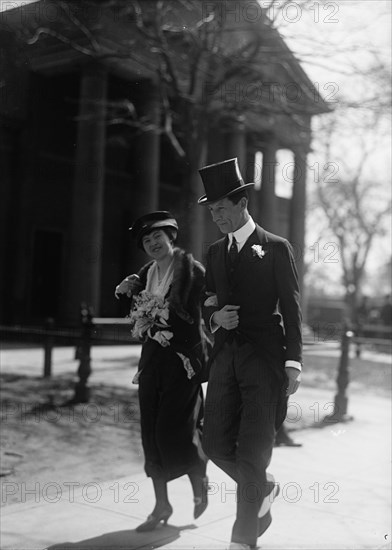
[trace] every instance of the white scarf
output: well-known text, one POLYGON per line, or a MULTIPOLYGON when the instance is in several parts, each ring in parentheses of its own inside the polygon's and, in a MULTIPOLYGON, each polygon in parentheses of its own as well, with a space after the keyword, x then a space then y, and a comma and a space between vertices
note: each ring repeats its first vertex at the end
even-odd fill
POLYGON ((155 260, 147 272, 146 290, 152 294, 161 296, 165 297, 168 291, 173 279, 174 265, 174 258, 173 258, 164 276, 160 282, 159 281, 158 266, 155 260))

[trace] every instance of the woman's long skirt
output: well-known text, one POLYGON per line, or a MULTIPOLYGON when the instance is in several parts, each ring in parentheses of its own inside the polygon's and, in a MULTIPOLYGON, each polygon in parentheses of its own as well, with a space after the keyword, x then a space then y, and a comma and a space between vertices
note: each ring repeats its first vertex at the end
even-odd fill
POLYGON ((154 341, 148 340, 143 346, 139 369, 139 395, 142 443, 145 457, 145 473, 151 477, 159 477, 169 481, 185 474, 191 473, 205 477, 207 459, 204 454, 201 445, 201 421, 203 413, 203 396, 201 386, 188 379, 181 358, 169 347, 164 348, 154 341))

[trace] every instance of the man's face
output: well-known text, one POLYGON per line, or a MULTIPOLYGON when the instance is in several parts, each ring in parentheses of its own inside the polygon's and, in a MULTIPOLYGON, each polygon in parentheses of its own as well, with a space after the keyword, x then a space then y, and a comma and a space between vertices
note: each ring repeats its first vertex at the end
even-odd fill
POLYGON ((244 207, 243 205, 244 199, 242 199, 235 205, 229 198, 225 197, 225 198, 210 204, 208 208, 211 214, 213 220, 219 228, 222 233, 227 234, 235 231, 243 224, 243 215, 244 207))

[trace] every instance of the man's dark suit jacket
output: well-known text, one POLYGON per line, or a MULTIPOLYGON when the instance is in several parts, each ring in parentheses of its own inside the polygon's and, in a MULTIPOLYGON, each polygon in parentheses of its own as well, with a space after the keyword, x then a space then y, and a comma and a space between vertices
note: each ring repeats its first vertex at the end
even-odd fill
MULTIPOLYGON (((284 372, 284 361, 289 360, 302 361, 301 316, 298 279, 291 246, 287 240, 268 232, 256 224, 256 229, 247 240, 240 252, 234 273, 230 273, 230 263, 228 259, 228 237, 226 236, 211 245, 207 253, 206 270, 206 292, 217 296, 218 306, 203 307, 203 315, 206 325, 210 327, 210 319, 212 314, 226 305, 240 305, 239 316, 239 325, 236 331, 246 340, 253 344, 260 356, 280 375, 284 372), (261 258, 251 245, 260 245, 265 253, 261 258)), ((210 359, 210 365, 231 332, 220 327, 214 334, 214 344, 210 359)))

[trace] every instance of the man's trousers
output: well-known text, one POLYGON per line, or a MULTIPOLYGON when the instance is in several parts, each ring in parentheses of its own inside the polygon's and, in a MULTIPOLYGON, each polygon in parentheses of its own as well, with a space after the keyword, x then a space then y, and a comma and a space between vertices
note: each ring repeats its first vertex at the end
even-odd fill
POLYGON ((224 344, 212 363, 207 390, 203 431, 203 448, 208 457, 237 483, 237 516, 233 527, 231 541, 255 545, 257 541, 258 531, 258 513, 264 497, 270 493, 271 487, 266 478, 266 470, 270 462, 275 438, 275 419, 279 388, 278 381, 266 359, 260 357, 249 343, 238 343, 234 340, 224 344))

